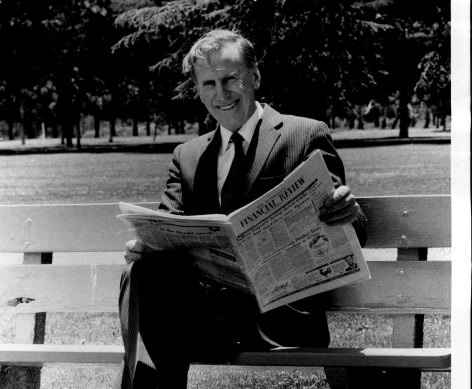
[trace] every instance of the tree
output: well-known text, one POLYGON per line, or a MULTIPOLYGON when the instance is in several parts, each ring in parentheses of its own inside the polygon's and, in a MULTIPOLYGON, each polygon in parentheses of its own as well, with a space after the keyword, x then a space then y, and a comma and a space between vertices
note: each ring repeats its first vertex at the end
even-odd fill
POLYGON ((50 54, 61 71, 54 73, 54 81, 58 94, 57 112, 62 125, 63 135, 68 147, 72 147, 73 128, 76 128, 78 142, 80 138, 80 129, 79 125, 81 114, 88 108, 95 112, 95 119, 99 121, 96 111, 99 107, 90 102, 97 103, 106 91, 102 80, 106 71, 106 67, 111 65, 109 58, 110 54, 109 31, 112 25, 112 19, 109 0, 71 0, 67 2, 58 0, 54 5, 54 10, 50 19, 45 21, 49 27, 51 46, 50 54))
POLYGON ((42 21, 48 11, 48 5, 44 2, 18 1, 0 2, 0 49, 2 56, 0 63, 0 76, 2 113, 8 124, 9 139, 13 139, 13 126, 15 122, 25 120, 29 137, 35 135, 32 128, 28 124, 32 123, 33 118, 31 110, 36 109, 34 101, 39 97, 38 90, 46 83, 48 67, 47 59, 43 54, 47 47, 47 30, 42 21))
MULTIPOLYGON (((34 115, 45 114, 42 90, 47 83, 52 83, 55 95, 54 108, 68 146, 72 146, 73 127, 76 127, 80 137, 78 122, 84 109, 97 108, 90 102, 98 102, 107 91, 106 85, 106 69, 111 67, 111 47, 114 17, 110 10, 110 0, 50 0, 38 2, 16 0, 18 1, 0 2, 0 48, 4 55, 0 64, 1 100, 8 122, 25 121, 26 127, 34 115)), ((34 129, 29 129, 29 135, 34 136, 34 129)))
POLYGON ((334 2, 326 0, 310 1, 275 1, 263 0, 255 2, 240 1, 187 1, 180 0, 167 3, 159 7, 150 7, 127 11, 118 17, 116 24, 130 31, 115 45, 115 50, 128 50, 141 55, 156 74, 157 89, 161 91, 159 102, 164 107, 170 96, 188 103, 195 98, 195 90, 191 81, 182 78, 180 71, 181 61, 193 42, 205 32, 218 27, 239 30, 255 43, 262 60, 260 64, 263 76, 260 98, 273 104, 277 107, 282 106, 285 111, 312 117, 324 117, 327 107, 334 102, 344 104, 348 101, 362 100, 384 74, 377 52, 380 45, 374 38, 378 34, 392 27, 376 21, 376 16, 371 7, 357 2, 334 2))
POLYGON ((420 77, 413 90, 422 97, 422 99, 427 105, 428 115, 434 106, 438 110, 437 114, 441 119, 441 124, 444 131, 446 128, 446 115, 450 114, 451 98, 451 70, 450 51, 451 47, 450 32, 450 21, 445 17, 432 25, 431 32, 431 38, 428 47, 430 50, 422 58, 418 66, 421 73, 420 77))
MULTIPOLYGON (((410 121, 408 106, 410 102, 416 86, 422 78, 421 71, 425 58, 432 48, 437 24, 442 25, 447 24, 450 19, 450 2, 442 0, 418 0, 413 2, 405 0, 397 0, 395 1, 385 1, 378 10, 379 17, 384 23, 392 25, 394 29, 390 30, 385 44, 388 48, 384 54, 389 76, 385 85, 385 90, 389 93, 399 90, 400 98, 400 128, 399 137, 404 138, 408 137, 408 132, 410 121)), ((447 62, 450 54, 443 50, 442 55, 443 60, 447 62)))

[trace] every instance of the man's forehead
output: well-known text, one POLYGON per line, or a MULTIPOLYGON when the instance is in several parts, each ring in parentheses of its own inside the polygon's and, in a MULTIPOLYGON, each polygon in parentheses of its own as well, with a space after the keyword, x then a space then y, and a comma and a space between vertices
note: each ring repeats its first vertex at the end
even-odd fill
POLYGON ((196 61, 195 68, 205 69, 219 70, 223 70, 228 67, 237 67, 245 65, 243 57, 237 44, 233 43, 227 43, 220 48, 212 50, 208 52, 204 58, 200 58, 196 61))

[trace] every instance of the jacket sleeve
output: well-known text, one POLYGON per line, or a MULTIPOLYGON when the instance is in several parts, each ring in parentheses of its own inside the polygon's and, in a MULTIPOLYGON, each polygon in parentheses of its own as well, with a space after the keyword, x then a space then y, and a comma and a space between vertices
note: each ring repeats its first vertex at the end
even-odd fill
MULTIPOLYGON (((346 185, 345 172, 343 163, 337 151, 334 146, 328 127, 325 123, 317 121, 311 134, 312 138, 308 143, 307 156, 316 150, 320 150, 327 166, 334 184, 336 188, 342 185, 346 185)), ((361 208, 360 210, 357 219, 352 223, 362 248, 365 245, 367 240, 367 220, 361 208)))
POLYGON ((182 177, 180 167, 179 158, 181 150, 181 145, 178 145, 174 151, 168 172, 168 178, 166 183, 166 187, 162 195, 159 209, 174 214, 184 214, 182 187, 182 177))

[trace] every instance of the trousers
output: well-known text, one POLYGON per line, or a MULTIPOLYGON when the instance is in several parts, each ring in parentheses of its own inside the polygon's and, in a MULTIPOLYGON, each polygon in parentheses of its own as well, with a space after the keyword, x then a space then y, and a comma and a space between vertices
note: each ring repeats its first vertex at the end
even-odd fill
POLYGON ((119 307, 121 327, 125 353, 115 387, 120 389, 175 388, 186 388, 188 370, 191 362, 229 359, 240 351, 265 351, 277 345, 291 347, 327 347, 329 343, 329 332, 325 313, 322 308, 322 302, 315 297, 301 300, 293 304, 274 309, 261 315, 253 295, 229 289, 208 287, 197 274, 192 258, 185 252, 168 251, 147 257, 128 265, 123 272, 120 285, 119 307))

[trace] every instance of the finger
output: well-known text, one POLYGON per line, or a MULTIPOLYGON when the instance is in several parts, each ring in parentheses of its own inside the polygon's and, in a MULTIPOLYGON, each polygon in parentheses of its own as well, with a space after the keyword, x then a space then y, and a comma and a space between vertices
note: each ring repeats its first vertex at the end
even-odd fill
POLYGON ((351 191, 349 187, 344 185, 342 185, 335 189, 335 190, 332 195, 332 196, 327 198, 324 204, 325 207, 330 207, 346 198, 350 195, 351 195, 351 191))
POLYGON ((341 215, 336 215, 336 216, 325 221, 326 224, 330 226, 336 226, 350 224, 354 222, 357 218, 357 216, 353 214, 345 214, 341 215))
POLYGON ((137 245, 137 240, 129 240, 131 241, 127 241, 125 245, 125 251, 128 252, 133 252, 135 249, 136 243, 137 245))
POLYGON ((320 209, 320 214, 324 216, 339 212, 346 209, 352 208, 357 206, 357 204, 355 196, 350 193, 349 194, 349 195, 338 200, 337 202, 333 203, 329 206, 325 206, 320 209))
POLYGON ((352 206, 345 207, 332 212, 327 213, 320 215, 320 220, 325 223, 329 225, 335 225, 352 223, 355 219, 356 220, 360 210, 360 207, 356 201, 352 206))
POLYGON ((131 253, 138 253, 140 254, 149 253, 151 250, 139 240, 129 240, 125 245, 125 251, 131 253))
POLYGON ((142 259, 144 255, 153 252, 148 246, 144 245, 141 241, 137 240, 131 240, 125 243, 125 248, 124 257, 127 264, 137 261, 142 259))
POLYGON ((128 251, 127 253, 125 250, 124 256, 126 263, 129 264, 131 263, 142 259, 142 255, 138 253, 130 252, 128 251))

